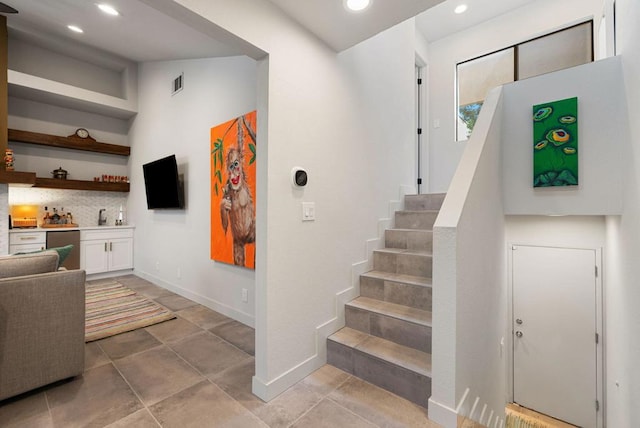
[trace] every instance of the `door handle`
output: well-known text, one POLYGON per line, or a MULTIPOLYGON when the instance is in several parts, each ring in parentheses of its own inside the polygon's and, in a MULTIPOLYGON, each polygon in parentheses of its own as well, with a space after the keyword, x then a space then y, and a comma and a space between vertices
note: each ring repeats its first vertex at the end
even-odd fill
POLYGON ((520 331, 516 331, 515 335, 519 338, 521 338, 523 335, 524 334, 520 331))
POLYGON ((516 323, 520 325, 524 322, 520 319, 516 319, 516 323))
POLYGON ((109 251, 113 251, 112 246, 113 248, 113 245, 111 241, 109 244, 109 251))

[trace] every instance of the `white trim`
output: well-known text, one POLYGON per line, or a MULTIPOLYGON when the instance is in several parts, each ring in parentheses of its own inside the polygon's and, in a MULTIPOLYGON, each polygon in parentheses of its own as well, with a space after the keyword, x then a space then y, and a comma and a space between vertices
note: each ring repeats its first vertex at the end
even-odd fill
POLYGON ((164 288, 174 292, 184 297, 201 304, 209 308, 251 327, 255 327, 255 317, 249 314, 245 313, 205 296, 192 292, 172 283, 168 282, 153 275, 135 268, 132 274, 134 274, 164 288))
POLYGON ((458 416, 456 410, 452 409, 445 405, 436 401, 431 397, 428 401, 428 411, 429 419, 441 425, 445 428, 457 428, 457 424, 458 416))
POLYGON ((393 226, 393 212, 402 209, 404 195, 415 193, 415 188, 411 186, 400 186, 399 192, 400 200, 393 200, 389 202, 389 218, 378 219, 378 237, 365 241, 365 259, 352 264, 351 271, 351 284, 346 288, 336 293, 334 300, 334 316, 315 328, 315 353, 305 360, 268 382, 261 379, 256 376, 252 377, 252 393, 262 399, 268 402, 282 393, 294 384, 310 374, 326 363, 326 339, 345 325, 345 304, 356 298, 360 295, 360 275, 373 269, 373 251, 384 247, 384 231, 393 226))

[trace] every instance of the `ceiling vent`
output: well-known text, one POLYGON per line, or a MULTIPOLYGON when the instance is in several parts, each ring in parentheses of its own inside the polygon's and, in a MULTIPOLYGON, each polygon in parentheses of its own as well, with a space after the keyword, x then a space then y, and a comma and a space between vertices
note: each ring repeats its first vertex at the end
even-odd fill
POLYGON ((183 89, 184 81, 184 73, 181 73, 180 75, 173 80, 172 87, 172 95, 174 95, 179 92, 183 89))

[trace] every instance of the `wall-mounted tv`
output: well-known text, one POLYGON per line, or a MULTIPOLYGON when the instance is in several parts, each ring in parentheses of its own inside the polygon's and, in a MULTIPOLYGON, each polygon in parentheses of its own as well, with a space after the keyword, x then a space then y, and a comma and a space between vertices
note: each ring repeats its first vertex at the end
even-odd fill
POLYGON ((143 165, 143 169, 147 203, 148 209, 180 209, 184 208, 183 188, 179 178, 175 155, 171 155, 143 165))

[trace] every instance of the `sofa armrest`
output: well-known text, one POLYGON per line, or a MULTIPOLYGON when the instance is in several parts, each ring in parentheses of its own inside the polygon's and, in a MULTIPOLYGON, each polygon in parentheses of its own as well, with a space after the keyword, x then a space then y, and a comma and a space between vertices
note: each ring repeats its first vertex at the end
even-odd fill
POLYGON ((84 367, 85 284, 86 275, 84 270, 70 270, 0 279, 0 400, 58 380, 82 374, 84 367))

